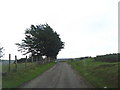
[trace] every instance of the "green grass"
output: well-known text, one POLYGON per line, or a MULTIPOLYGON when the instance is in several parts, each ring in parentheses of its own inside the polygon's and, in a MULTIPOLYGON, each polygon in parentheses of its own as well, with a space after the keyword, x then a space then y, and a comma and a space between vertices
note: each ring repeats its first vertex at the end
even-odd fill
MULTIPOLYGON (((28 62, 26 66, 28 67, 25 67, 25 63, 19 63, 17 64, 17 68, 18 72, 20 70, 22 70, 26 68, 31 68, 37 65, 36 64, 34 61, 34 63, 28 62)), ((7 65, 2 65, 2 72, 8 72, 8 68, 9 66, 7 65)), ((15 64, 10 64, 10 71, 12 72, 15 71, 15 67, 16 69, 15 64)))
POLYGON ((82 76, 89 82, 93 85, 93 87, 97 88, 101 88, 105 87, 110 88, 118 88, 118 63, 116 62, 112 63, 108 62, 100 62, 93 60, 95 59, 90 58, 89 59, 85 59, 80 61, 68 61, 69 65, 70 63, 72 67, 79 72, 81 76, 82 76))
MULTIPOLYGON (((37 65, 29 68, 23 69, 18 70, 18 72, 11 72, 6 75, 2 77, 2 88, 14 88, 18 87, 22 84, 30 80, 31 80, 44 72, 54 65, 55 65, 55 62, 51 62, 43 65, 37 65)), ((25 66, 21 64, 20 66, 23 67, 21 66, 25 66)))

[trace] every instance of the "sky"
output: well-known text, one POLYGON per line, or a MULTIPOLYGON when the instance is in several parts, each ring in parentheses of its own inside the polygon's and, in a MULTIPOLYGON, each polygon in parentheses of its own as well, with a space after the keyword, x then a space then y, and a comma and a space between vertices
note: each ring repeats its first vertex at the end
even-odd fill
POLYGON ((5 48, 4 52, 5 54, 3 58, 4 59, 8 59, 9 52, 11 55, 13 60, 15 55, 19 58, 26 57, 21 54, 23 53, 18 52, 18 47, 14 44, 17 43, 21 43, 22 39, 24 39, 25 35, 24 34, 25 30, 30 27, 31 24, 36 25, 48 23, 53 29, 55 31, 59 34, 62 41, 65 42, 65 47, 59 52, 58 57, 59 58, 74 58, 87 56, 91 56, 93 57, 97 55, 102 55, 112 53, 117 53, 118 51, 118 1, 120 0, 1 0, 0 3, 0 46, 5 48))

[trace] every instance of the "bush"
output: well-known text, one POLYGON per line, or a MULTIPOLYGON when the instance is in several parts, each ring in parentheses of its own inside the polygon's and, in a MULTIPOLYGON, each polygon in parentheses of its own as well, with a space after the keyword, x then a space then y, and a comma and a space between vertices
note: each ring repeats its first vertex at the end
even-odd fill
POLYGON ((119 61, 119 57, 118 57, 120 54, 118 52, 117 54, 115 53, 113 54, 100 55, 96 56, 95 59, 97 61, 110 62, 118 62, 119 61))

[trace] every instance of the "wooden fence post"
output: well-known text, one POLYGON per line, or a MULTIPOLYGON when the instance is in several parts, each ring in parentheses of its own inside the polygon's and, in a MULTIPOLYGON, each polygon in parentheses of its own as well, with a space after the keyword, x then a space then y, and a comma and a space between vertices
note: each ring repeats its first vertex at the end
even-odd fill
POLYGON ((35 61, 37 64, 37 56, 35 54, 35 61))
POLYGON ((27 66, 27 57, 26 55, 25 64, 25 69, 27 66))
POLYGON ((17 73, 17 56, 15 54, 15 69, 17 73))
POLYGON ((9 54, 9 64, 8 71, 9 73, 11 68, 10 67, 11 58, 11 54, 9 54))
POLYGON ((31 62, 33 63, 33 55, 31 58, 31 62))
POLYGON ((40 64, 40 59, 38 54, 38 64, 40 64))
POLYGON ((50 59, 52 58, 48 57, 49 62, 52 60, 50 59))
POLYGON ((36 58, 36 64, 38 60, 37 55, 36 54, 35 60, 36 58))

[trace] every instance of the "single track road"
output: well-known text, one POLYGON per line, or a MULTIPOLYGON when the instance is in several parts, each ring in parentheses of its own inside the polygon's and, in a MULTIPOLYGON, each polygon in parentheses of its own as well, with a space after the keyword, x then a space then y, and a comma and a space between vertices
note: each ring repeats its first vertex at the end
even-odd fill
POLYGON ((65 62, 58 62, 57 64, 45 72, 41 75, 30 81, 25 83, 18 88, 92 88, 92 86, 85 81, 87 80, 84 80, 84 78, 80 76, 77 72, 72 69, 70 65, 65 62))

